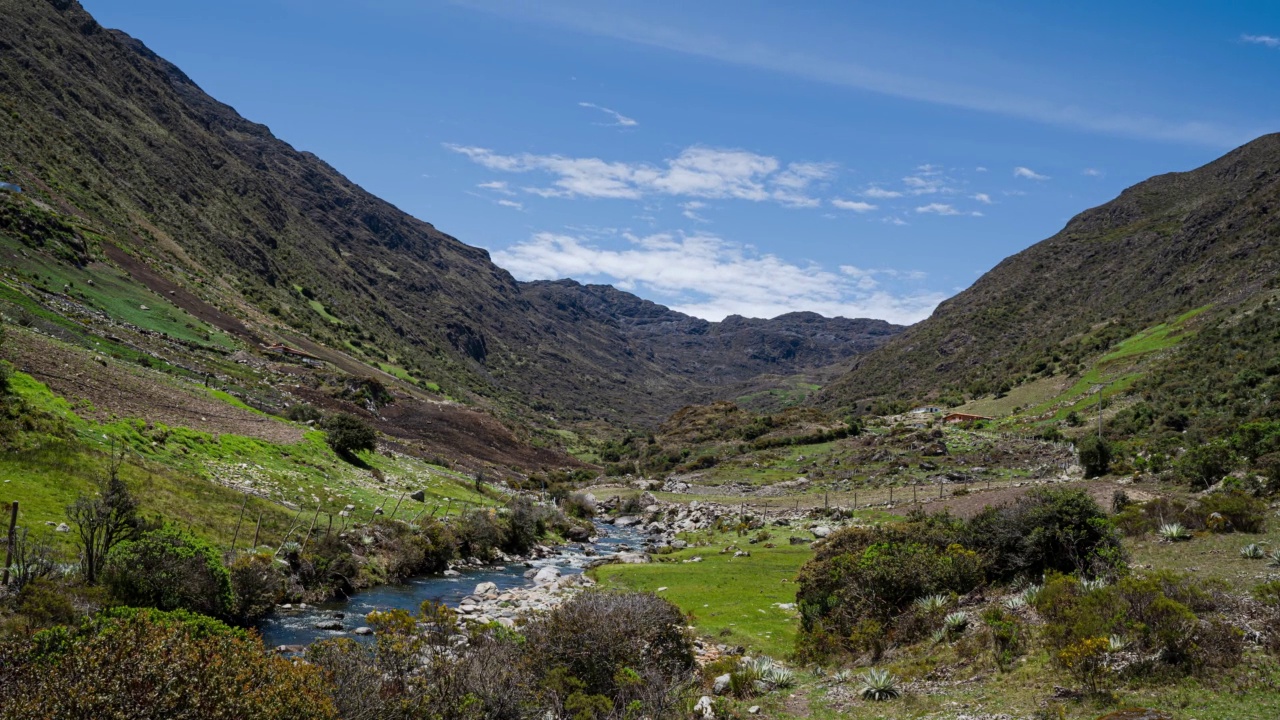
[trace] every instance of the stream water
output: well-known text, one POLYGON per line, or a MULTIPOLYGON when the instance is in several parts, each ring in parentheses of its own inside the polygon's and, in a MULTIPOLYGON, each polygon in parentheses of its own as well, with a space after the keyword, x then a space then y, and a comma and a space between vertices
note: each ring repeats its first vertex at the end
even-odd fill
POLYGON ((267 647, 283 645, 306 645, 318 639, 349 636, 359 640, 372 639, 355 635, 350 631, 365 624, 365 616, 374 610, 404 609, 414 614, 426 599, 455 608, 461 599, 471 594, 479 583, 492 582, 501 590, 532 585, 532 579, 524 576, 529 569, 550 566, 558 567, 563 574, 581 573, 591 561, 616 554, 623 545, 639 551, 644 544, 644 536, 635 528, 620 528, 598 524, 599 539, 595 542, 562 546, 553 556, 505 566, 463 570, 460 576, 448 577, 441 575, 422 576, 400 585, 379 586, 357 593, 346 599, 287 610, 279 609, 259 624, 258 629, 267 647), (335 619, 340 612, 344 630, 322 630, 315 627, 317 623, 335 619), (595 554, 589 555, 579 548, 591 548, 595 554))

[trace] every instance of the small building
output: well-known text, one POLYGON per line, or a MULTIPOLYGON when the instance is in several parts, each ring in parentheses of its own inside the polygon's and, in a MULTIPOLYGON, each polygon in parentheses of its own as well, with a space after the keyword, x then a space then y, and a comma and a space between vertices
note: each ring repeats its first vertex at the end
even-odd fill
POLYGON ((922 406, 911 410, 909 414, 935 414, 943 412, 942 408, 935 406, 922 406))
POLYGON ((23 189, 18 185, 6 182, 0 182, 0 191, 6 191, 16 193, 22 193, 23 189))
POLYGON ((955 423, 970 422, 984 420, 993 420, 993 418, 974 414, 953 412, 948 414, 943 417, 943 421, 947 423, 955 423))

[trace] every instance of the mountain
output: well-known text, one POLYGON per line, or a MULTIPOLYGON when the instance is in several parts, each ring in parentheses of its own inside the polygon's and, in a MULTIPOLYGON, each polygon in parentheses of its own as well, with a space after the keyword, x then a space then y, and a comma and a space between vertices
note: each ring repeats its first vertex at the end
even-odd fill
MULTIPOLYGON (((830 406, 849 407, 873 398, 915 399, 977 397, 1038 377, 1077 373, 1085 363, 1127 337, 1195 310, 1216 309, 1228 312, 1253 300, 1276 285, 1280 261, 1280 133, 1259 138, 1196 170, 1157 176, 1128 189, 1113 201, 1078 214, 1058 234, 1002 261, 968 289, 941 304, 929 318, 909 328, 880 349, 857 359, 852 370, 824 389, 818 401, 830 406)), ((1204 322, 1224 322, 1220 313, 1206 313, 1204 322)))
POLYGON ((297 150, 205 93, 179 69, 122 32, 104 29, 74 0, 0 0, 0 179, 23 186, 26 205, 11 197, 0 215, 0 229, 75 266, 100 261, 127 270, 131 278, 252 348, 284 342, 299 346, 351 374, 375 373, 386 382, 412 381, 412 393, 424 387, 511 418, 530 416, 653 424, 692 398, 710 398, 722 388, 768 387, 772 379, 751 383, 759 375, 780 378, 806 373, 877 345, 899 328, 884 323, 789 316, 769 321, 734 319, 718 324, 688 318, 621 292, 566 283, 519 284, 482 250, 467 245, 364 191, 312 153, 297 150))

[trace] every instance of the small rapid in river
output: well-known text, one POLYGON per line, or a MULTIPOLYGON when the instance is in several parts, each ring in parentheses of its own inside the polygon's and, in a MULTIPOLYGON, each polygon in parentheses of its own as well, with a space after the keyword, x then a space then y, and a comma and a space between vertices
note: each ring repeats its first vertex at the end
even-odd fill
POLYGON ((366 624, 365 616, 372 611, 400 609, 416 613, 423 602, 429 600, 456 608, 461 600, 471 594, 479 583, 494 582, 499 591, 532 586, 533 580, 524 576, 528 570, 555 566, 565 575, 582 573, 591 562, 610 557, 627 549, 640 550, 646 542, 638 527, 621 528, 597 523, 598 539, 593 543, 575 543, 562 546, 551 556, 508 565, 474 569, 461 569, 458 576, 430 575, 413 579, 404 584, 379 586, 357 593, 346 599, 279 610, 259 623, 258 628, 267 647, 307 645, 316 640, 340 637, 362 638, 351 631, 366 624), (343 625, 343 630, 324 630, 315 626, 336 620, 343 625), (594 551, 593 555, 586 554, 587 547, 594 551))

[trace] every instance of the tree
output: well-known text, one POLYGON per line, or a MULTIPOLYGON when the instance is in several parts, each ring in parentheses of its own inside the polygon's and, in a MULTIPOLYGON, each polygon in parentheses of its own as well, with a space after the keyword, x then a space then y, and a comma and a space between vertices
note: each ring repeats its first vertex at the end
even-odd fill
POLYGON ((218 618, 228 618, 234 605, 230 574, 215 549, 206 542, 176 528, 164 528, 144 533, 136 539, 121 543, 110 552, 102 572, 104 583, 116 598, 131 606, 152 607, 162 610, 187 610, 218 618))
POLYGON ((335 452, 342 456, 349 458, 354 457, 355 453, 361 451, 371 451, 375 449, 377 437, 375 429, 365 421, 355 416, 347 414, 336 414, 325 420, 323 425, 326 432, 326 441, 335 452))
POLYGON ((1112 455, 1111 448, 1108 442, 1098 434, 1091 434, 1079 442, 1078 449, 1078 456, 1080 464, 1084 467, 1086 477, 1095 477, 1103 475, 1108 471, 1112 455))
POLYGON ((119 544, 135 537, 139 531, 140 525, 137 513, 138 503, 118 474, 123 455, 117 456, 113 445, 108 475, 100 483, 99 492, 93 497, 81 495, 67 509, 69 518, 76 529, 82 555, 83 571, 89 584, 95 584, 109 552, 119 544))

